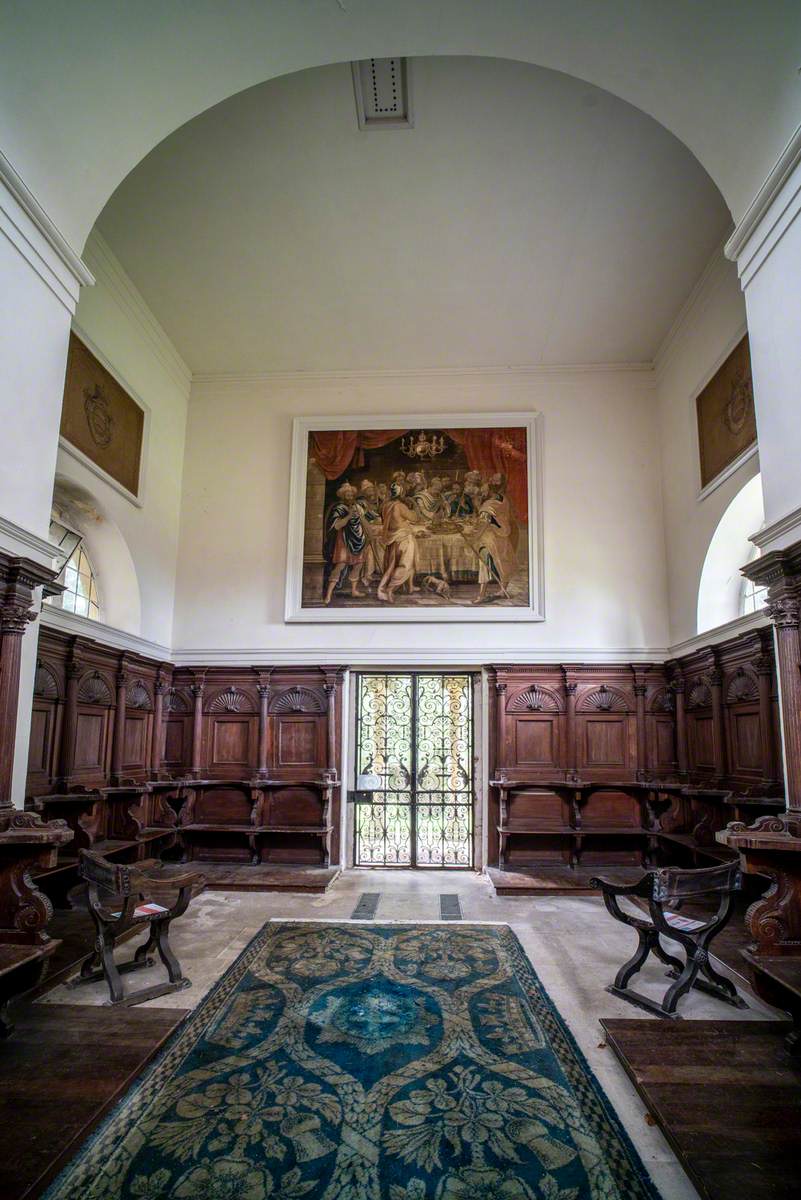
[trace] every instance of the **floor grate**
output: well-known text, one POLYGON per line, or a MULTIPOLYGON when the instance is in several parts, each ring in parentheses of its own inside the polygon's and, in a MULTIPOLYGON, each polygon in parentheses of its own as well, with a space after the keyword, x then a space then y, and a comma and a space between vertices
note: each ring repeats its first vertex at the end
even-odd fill
POLYGON ((381 896, 380 892, 375 893, 369 892, 365 892, 360 895, 357 903, 351 915, 351 920, 371 920, 375 918, 381 896))
POLYGON ((440 915, 442 920, 462 920, 462 914, 460 900, 458 894, 440 894, 440 915))

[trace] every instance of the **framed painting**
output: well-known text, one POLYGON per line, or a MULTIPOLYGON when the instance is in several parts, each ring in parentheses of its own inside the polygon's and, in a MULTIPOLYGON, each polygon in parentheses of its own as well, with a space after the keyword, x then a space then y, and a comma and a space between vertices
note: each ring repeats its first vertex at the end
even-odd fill
POLYGON ((60 437, 88 466, 107 478, 136 503, 140 498, 142 457, 146 418, 144 410, 84 342, 73 331, 70 336, 60 432, 60 437))
POLYGON ((285 619, 290 622, 527 621, 544 619, 542 561, 541 415, 507 413, 478 415, 303 418, 294 420, 285 619))
POLYGON ((701 487, 705 489, 756 446, 757 434, 748 336, 744 335, 696 398, 701 487))

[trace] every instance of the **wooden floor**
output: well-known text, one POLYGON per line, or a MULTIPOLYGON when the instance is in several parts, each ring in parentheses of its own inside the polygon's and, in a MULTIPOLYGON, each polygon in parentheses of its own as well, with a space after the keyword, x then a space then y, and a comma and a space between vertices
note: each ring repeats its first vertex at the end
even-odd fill
POLYGON ((591 878, 598 875, 623 883, 633 883, 643 875, 643 867, 618 865, 570 868, 549 863, 540 867, 525 867, 502 870, 488 866, 487 872, 497 895, 512 896, 571 894, 591 894, 597 891, 589 885, 591 878))
POLYGON ((797 1200, 801 1193, 801 1061, 787 1053, 783 1038, 792 1025, 783 1022, 693 1021, 674 1022, 639 1019, 601 1019, 608 1041, 704 1200, 797 1200))
POLYGON ((340 874, 340 867, 327 868, 286 864, 261 864, 257 865, 196 862, 191 864, 191 869, 196 870, 205 877, 209 889, 319 893, 325 892, 340 874))
POLYGON ((111 1009, 93 1006, 28 1004, 12 1011, 16 1027, 9 1040, 0 1043, 0 1196, 5 1200, 33 1200, 66 1163, 109 1108, 147 1064, 187 1014, 183 1009, 111 1009))

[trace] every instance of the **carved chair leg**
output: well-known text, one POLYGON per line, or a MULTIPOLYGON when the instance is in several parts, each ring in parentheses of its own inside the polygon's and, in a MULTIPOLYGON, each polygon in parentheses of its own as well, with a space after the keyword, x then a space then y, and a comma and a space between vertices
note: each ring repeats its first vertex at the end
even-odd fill
POLYGON ((671 1014, 675 1013, 678 1002, 693 986, 702 963, 695 956, 695 950, 687 949, 687 960, 681 972, 676 980, 666 992, 661 1007, 666 1014, 671 1014))
POLYGON ((105 931, 98 941, 97 948, 101 959, 104 975, 109 988, 110 995, 112 1002, 120 1002, 124 997, 124 988, 119 971, 114 961, 114 935, 105 931))
POLYGON ((167 969, 170 981, 174 983, 184 979, 180 964, 169 943, 169 920, 154 922, 154 932, 158 952, 164 965, 167 969))
POLYGON ((655 955, 662 963, 671 968, 670 974, 675 978, 684 968, 681 960, 667 952, 662 945, 658 934, 652 948, 655 955))
POLYGON ((645 962, 652 947, 653 939, 653 930, 637 928, 639 942, 638 947, 634 954, 619 970, 615 978, 614 987, 618 989, 625 989, 629 981, 642 967, 645 962))
POLYGON ((6 998, 0 1002, 0 1039, 5 1039, 9 1037, 15 1028, 14 1024, 10 1017, 9 1008, 10 999, 6 998))
POLYGON ((138 947, 134 955, 134 962, 147 966, 152 966, 155 961, 153 953, 156 949, 156 935, 155 930, 152 925, 151 927, 147 941, 138 947))

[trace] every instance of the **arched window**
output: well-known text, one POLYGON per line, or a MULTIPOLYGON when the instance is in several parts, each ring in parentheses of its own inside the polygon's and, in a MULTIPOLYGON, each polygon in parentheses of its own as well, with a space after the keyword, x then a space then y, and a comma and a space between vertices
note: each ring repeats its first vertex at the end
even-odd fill
MULTIPOLYGON (((760 611, 767 602, 767 587, 758 585, 744 576, 740 602, 740 615, 747 615, 760 611)), ((755 546, 748 562, 753 561, 759 557, 761 551, 755 546)))
POLYGON ((764 604, 763 589, 757 588, 742 576, 741 568, 756 557, 758 552, 749 538, 765 522, 760 476, 756 475, 738 492, 724 512, 710 542, 702 570, 698 596, 697 621, 697 632, 701 633, 726 624, 747 613, 758 612, 764 604))
POLYGON ((95 620, 100 620, 100 609, 96 576, 80 535, 53 520, 50 527, 50 540, 69 554, 56 581, 65 588, 60 595, 48 598, 47 603, 80 616, 95 620))

